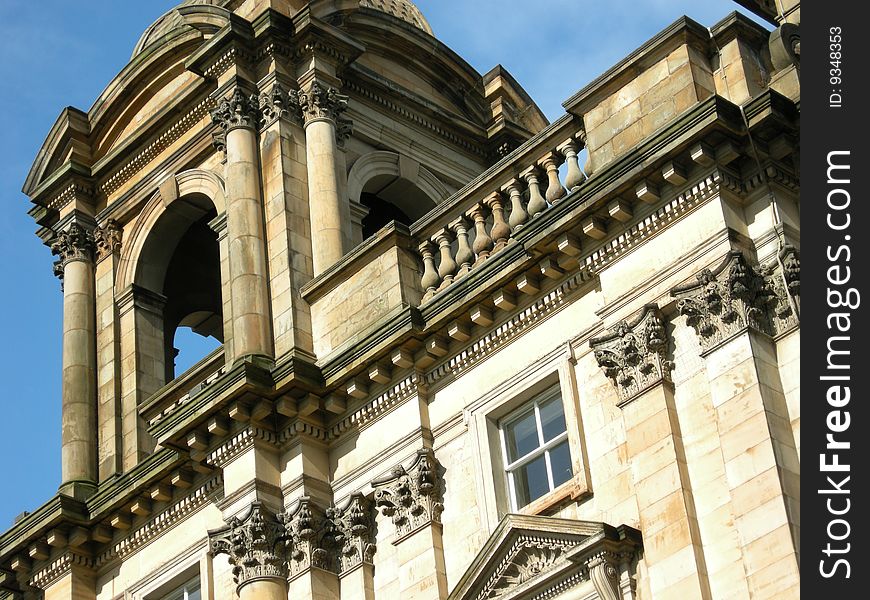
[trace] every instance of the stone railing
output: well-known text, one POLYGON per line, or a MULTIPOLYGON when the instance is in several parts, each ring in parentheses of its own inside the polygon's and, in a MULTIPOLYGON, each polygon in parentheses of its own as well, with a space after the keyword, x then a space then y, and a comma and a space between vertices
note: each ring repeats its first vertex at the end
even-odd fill
POLYGON ((150 428, 186 404, 225 373, 226 369, 224 350, 221 346, 197 363, 181 376, 168 383, 140 405, 139 410, 140 414, 150 428))
POLYGON ((423 303, 453 284, 513 242, 515 235, 531 222, 583 184, 587 178, 579 164, 579 154, 584 148, 585 133, 575 120, 562 119, 543 131, 445 202, 416 224, 412 230, 423 267, 421 285, 424 292, 423 303))

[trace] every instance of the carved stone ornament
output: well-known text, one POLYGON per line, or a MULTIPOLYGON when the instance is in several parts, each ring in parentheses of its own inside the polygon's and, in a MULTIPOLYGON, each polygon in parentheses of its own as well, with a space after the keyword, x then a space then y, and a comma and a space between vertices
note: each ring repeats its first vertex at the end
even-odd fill
POLYGON ((109 219, 105 225, 94 230, 94 240, 96 248, 96 255, 98 261, 119 251, 121 247, 123 236, 123 231, 120 225, 113 219, 109 219))
POLYGON ((570 548, 570 543, 565 541, 526 539, 515 545, 511 552, 509 560, 503 562, 497 577, 493 577, 490 583, 481 591, 476 600, 486 600, 503 596, 530 581, 554 569, 566 550, 570 548))
POLYGON ((372 501, 359 492, 352 495, 346 505, 342 508, 333 507, 327 510, 326 515, 334 527, 334 540, 337 546, 338 554, 338 573, 344 573, 362 564, 372 564, 372 560, 377 548, 375 542, 375 528, 374 507, 372 501))
POLYGON ((257 579, 269 578, 286 579, 288 571, 286 558, 287 554, 288 536, 284 521, 273 514, 259 502, 254 502, 244 518, 231 517, 226 527, 217 530, 209 531, 209 552, 214 555, 225 554, 229 556, 229 562, 232 567, 233 579, 237 586, 237 590, 246 584, 257 579))
POLYGON ((94 255, 94 236, 78 223, 72 223, 67 230, 59 232, 50 247, 52 255, 60 257, 54 265, 54 274, 62 279, 64 267, 71 261, 93 261, 94 255))
POLYGON ((298 92, 294 90, 285 90, 281 84, 276 82, 269 93, 264 93, 259 96, 260 127, 265 128, 281 118, 287 118, 300 125, 302 124, 302 115, 298 92))
POLYGON ((418 450, 415 460, 408 469, 400 465, 387 477, 376 480, 371 484, 375 491, 374 500, 376 506, 384 516, 391 517, 399 539, 430 523, 440 523, 440 517, 443 510, 443 482, 440 472, 440 466, 431 449, 418 450))
POLYGON ((259 98, 254 95, 248 96, 237 86, 230 97, 222 99, 216 108, 210 111, 212 122, 220 127, 224 135, 230 131, 239 128, 246 128, 255 130, 258 119, 259 98))
POLYGON ((619 562, 627 560, 630 556, 620 556, 610 552, 603 552, 588 558, 585 562, 589 577, 601 600, 623 600, 624 597, 620 589, 619 562))
POLYGON ((606 375, 613 380, 620 394, 620 405, 627 403, 651 387, 663 381, 670 381, 673 363, 666 358, 669 343, 665 324, 658 306, 651 304, 645 307, 638 317, 630 322, 622 321, 606 335, 589 341, 598 364, 604 370, 606 375))
POLYGON ((331 87, 325 87, 315 80, 307 91, 299 91, 299 101, 306 125, 312 121, 322 119, 332 120, 338 125, 340 115, 347 109, 348 97, 339 93, 338 89, 331 87))
POLYGON ((312 567, 335 572, 334 550, 335 546, 335 528, 322 509, 315 504, 309 497, 301 497, 292 509, 279 516, 286 529, 288 542, 288 560, 289 578, 294 577, 312 567))
MULTIPOLYGON (((697 276, 697 282, 676 288, 670 293, 678 300, 678 311, 687 317, 687 323, 696 330, 703 352, 709 351, 718 344, 731 338, 749 328, 774 337, 797 323, 797 315, 792 307, 782 270, 776 262, 765 266, 758 270, 749 264, 741 252, 733 250, 716 270, 703 269, 697 276)), ((796 282, 794 269, 797 268, 799 292, 799 263, 789 258, 792 284, 796 282)))

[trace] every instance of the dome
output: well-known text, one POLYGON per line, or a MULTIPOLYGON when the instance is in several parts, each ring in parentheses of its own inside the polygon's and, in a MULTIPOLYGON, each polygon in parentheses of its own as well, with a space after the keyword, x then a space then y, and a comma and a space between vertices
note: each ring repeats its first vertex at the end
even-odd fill
POLYGON ((380 11, 391 15, 431 34, 433 33, 429 24, 418 7, 417 7, 409 0, 360 0, 360 7, 365 7, 380 11))
MULTIPOLYGON (((359 0, 359 6, 383 12, 399 19, 432 35, 432 29, 420 10, 411 0, 359 0)), ((132 57, 137 56, 147 46, 173 30, 183 26, 183 20, 177 11, 173 8, 158 19, 144 32, 134 49, 132 57)), ((224 7, 231 4, 233 0, 185 0, 178 5, 183 6, 196 4, 224 7)))

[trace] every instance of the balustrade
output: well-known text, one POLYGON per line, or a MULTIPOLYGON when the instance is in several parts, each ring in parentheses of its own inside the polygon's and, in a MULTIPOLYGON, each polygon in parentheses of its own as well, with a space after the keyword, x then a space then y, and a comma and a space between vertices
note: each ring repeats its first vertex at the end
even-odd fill
POLYGON ((581 186, 587 179, 579 164, 579 153, 583 147, 581 131, 552 149, 538 154, 537 160, 530 154, 528 166, 500 186, 494 185, 498 181, 489 179, 465 193, 465 197, 476 196, 483 199, 473 203, 456 216, 445 214, 443 224, 419 244, 419 254, 423 264, 421 283, 425 301, 461 278, 512 243, 514 235, 531 221, 566 198, 568 194, 581 186), (560 166, 566 165, 564 182, 560 174, 560 166))

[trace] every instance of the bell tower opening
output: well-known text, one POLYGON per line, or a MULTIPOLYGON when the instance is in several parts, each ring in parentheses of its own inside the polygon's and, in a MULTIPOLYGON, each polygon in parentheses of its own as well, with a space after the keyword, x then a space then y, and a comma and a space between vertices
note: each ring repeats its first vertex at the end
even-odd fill
POLYGON ((367 239, 373 235, 385 225, 394 220, 409 226, 435 206, 434 202, 418 187, 412 182, 402 178, 388 175, 378 175, 369 180, 364 186, 360 195, 360 203, 368 209, 368 213, 362 220, 362 239, 367 239))

